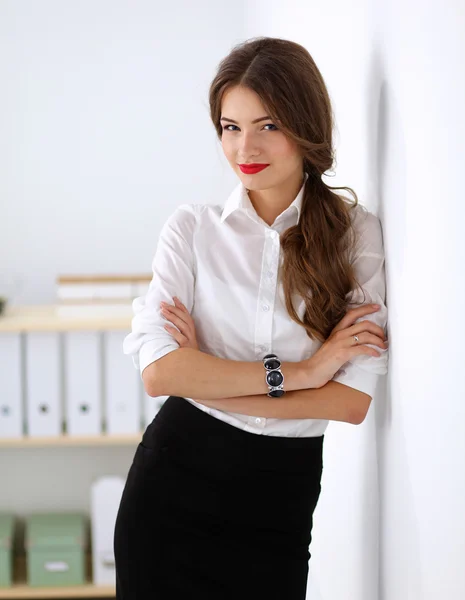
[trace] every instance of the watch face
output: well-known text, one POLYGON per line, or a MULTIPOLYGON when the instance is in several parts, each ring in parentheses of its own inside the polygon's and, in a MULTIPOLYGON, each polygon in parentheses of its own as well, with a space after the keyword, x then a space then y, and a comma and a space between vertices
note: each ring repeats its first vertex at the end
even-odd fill
POLYGON ((279 359, 275 358, 271 358, 267 360, 264 363, 265 368, 269 370, 278 369, 281 365, 281 363, 279 359))
POLYGON ((268 384, 274 387, 281 385, 284 379, 283 374, 278 371, 272 371, 266 375, 266 380, 268 384))

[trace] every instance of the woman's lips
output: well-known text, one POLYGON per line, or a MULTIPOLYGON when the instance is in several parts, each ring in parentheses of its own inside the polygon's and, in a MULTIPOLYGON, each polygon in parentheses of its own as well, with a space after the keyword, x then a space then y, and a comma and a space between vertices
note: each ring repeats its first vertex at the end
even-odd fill
POLYGON ((242 172, 248 174, 253 174, 257 173, 261 171, 269 166, 269 164, 239 164, 239 166, 242 172))

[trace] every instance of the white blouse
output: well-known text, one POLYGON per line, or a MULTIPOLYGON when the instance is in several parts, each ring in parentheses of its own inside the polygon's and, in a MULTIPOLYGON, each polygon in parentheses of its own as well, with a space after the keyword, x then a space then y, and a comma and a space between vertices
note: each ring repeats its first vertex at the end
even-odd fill
MULTIPOLYGON (((224 206, 207 204, 183 204, 174 211, 162 228, 152 265, 153 275, 147 294, 133 300, 132 332, 124 339, 123 352, 132 356, 134 365, 141 373, 151 363, 180 347, 163 325, 171 324, 160 312, 160 301, 174 305, 173 296, 177 296, 189 311, 194 321, 200 351, 225 359, 240 361, 260 361, 268 353, 275 352, 282 362, 297 362, 311 357, 322 344, 309 338, 304 328, 291 320, 286 310, 280 274, 282 259, 280 236, 286 229, 297 223, 300 215, 304 185, 290 206, 279 215, 271 227, 259 217, 252 204, 245 186, 240 182, 230 195, 224 206)), ((354 226, 361 234, 360 241, 349 257, 354 264, 356 276, 365 293, 365 303, 380 303, 381 309, 358 320, 372 320, 386 330, 385 281, 384 254, 381 225, 378 218, 359 204, 353 212, 354 226)), ((313 419, 283 419, 249 416, 208 407, 190 398, 185 398, 194 406, 221 420, 252 433, 292 437, 321 436, 330 421, 313 419)), ((388 350, 369 345, 381 353, 379 357, 360 355, 345 363, 335 375, 334 380, 373 396, 378 376, 387 373, 388 350)), ((299 318, 303 318, 305 307, 304 299, 296 296, 294 302, 299 318)), ((351 302, 363 302, 363 295, 358 288, 347 294, 351 302)))

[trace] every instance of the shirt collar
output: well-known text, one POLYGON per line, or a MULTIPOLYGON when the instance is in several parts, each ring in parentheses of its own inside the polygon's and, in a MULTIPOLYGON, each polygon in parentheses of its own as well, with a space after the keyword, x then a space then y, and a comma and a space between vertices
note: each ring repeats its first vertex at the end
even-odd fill
MULTIPOLYGON (((247 193, 247 189, 241 181, 232 192, 228 198, 224 206, 221 217, 222 224, 226 218, 233 212, 238 209, 249 210, 256 212, 247 193)), ((288 208, 284 212, 291 211, 293 206, 297 210, 298 222, 300 218, 302 204, 305 185, 308 178, 308 173, 304 173, 305 177, 304 182, 296 197, 288 208)))

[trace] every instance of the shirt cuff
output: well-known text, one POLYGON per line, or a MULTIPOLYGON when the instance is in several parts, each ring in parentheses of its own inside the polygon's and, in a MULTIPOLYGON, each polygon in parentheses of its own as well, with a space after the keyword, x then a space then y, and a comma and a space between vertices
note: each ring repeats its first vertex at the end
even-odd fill
POLYGON ((348 365, 341 368, 335 375, 332 380, 358 390, 367 394, 372 398, 373 398, 377 383, 379 374, 364 370, 354 364, 349 363, 348 365))

